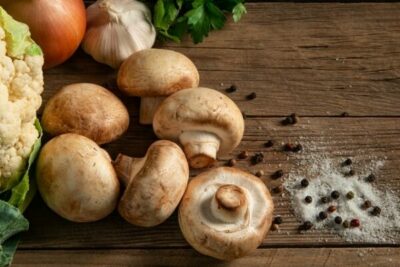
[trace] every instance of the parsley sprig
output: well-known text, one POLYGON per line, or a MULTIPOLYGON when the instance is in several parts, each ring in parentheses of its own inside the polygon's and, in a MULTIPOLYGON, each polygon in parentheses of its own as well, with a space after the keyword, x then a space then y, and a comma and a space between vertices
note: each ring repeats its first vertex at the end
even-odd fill
POLYGON ((153 17, 153 22, 159 34, 165 38, 178 42, 182 39, 183 36, 187 31, 191 36, 195 44, 202 42, 204 38, 208 36, 209 32, 213 30, 219 30, 225 25, 227 13, 232 13, 235 23, 241 19, 242 15, 246 13, 246 9, 244 5, 244 0, 157 0, 154 6, 153 17))

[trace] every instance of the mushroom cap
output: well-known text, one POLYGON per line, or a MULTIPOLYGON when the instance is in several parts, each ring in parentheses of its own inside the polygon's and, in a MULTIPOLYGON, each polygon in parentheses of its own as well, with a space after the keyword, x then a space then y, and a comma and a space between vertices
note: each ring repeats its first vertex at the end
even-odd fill
POLYGON ((143 161, 142 166, 130 180, 120 201, 118 209, 120 214, 129 222, 135 225, 149 227, 157 225, 162 223, 171 215, 178 205, 185 191, 189 177, 189 169, 187 161, 183 152, 179 146, 172 142, 164 140, 160 140, 153 143, 149 148, 143 161))
POLYGON ((128 129, 129 123, 129 115, 127 109, 123 104, 116 96, 106 89, 98 85, 87 83, 78 83, 65 86, 52 97, 47 103, 43 111, 42 124, 45 131, 54 136, 66 133, 76 133, 87 137, 99 144, 108 143, 118 138, 128 129))
POLYGON ((157 110, 153 120, 153 128, 157 136, 162 139, 166 139, 178 142, 181 134, 186 131, 197 131, 213 133, 220 139, 220 145, 218 155, 223 155, 232 151, 240 142, 243 136, 244 128, 244 122, 242 114, 238 107, 230 98, 215 90, 207 88, 192 88, 177 92, 165 99, 157 110))
MULTIPOLYGON (((271 225, 274 206, 270 193, 262 181, 254 176, 238 169, 226 167, 220 167, 202 173, 190 181, 187 189, 182 199, 179 211, 179 223, 183 234, 186 240, 198 251, 203 254, 224 260, 231 260, 245 255, 258 247, 262 242, 271 225), (239 218, 235 221, 230 221, 222 212, 220 217, 216 217, 212 210, 212 202, 217 196, 224 204, 226 209, 239 218), (239 210, 243 204, 242 194, 246 199, 246 203, 245 210, 239 210), (223 197, 218 196, 217 192, 225 191, 223 197)), ((217 206, 217 212, 220 213, 221 206, 217 206)))
POLYGON ((39 191, 46 204, 55 212, 66 219, 76 222, 87 222, 99 220, 111 213, 115 208, 118 200, 120 187, 119 182, 108 153, 91 140, 83 136, 75 134, 63 134, 52 139, 43 147, 38 158, 36 169, 36 178, 39 191))
POLYGON ((199 74, 197 69, 191 60, 182 54, 171 50, 159 49, 146 49, 133 53, 130 57, 124 61, 119 70, 117 79, 118 87, 126 94, 132 96, 150 97, 159 96, 167 96, 172 94, 177 91, 188 88, 197 87, 199 83, 199 74))

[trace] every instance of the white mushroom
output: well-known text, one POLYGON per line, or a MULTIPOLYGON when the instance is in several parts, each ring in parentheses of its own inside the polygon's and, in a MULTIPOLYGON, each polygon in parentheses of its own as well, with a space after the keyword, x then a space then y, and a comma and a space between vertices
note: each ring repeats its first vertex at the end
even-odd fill
POLYGON ((63 134, 52 139, 43 147, 38 158, 36 169, 36 176, 38 188, 41 195, 46 204, 55 212, 66 219, 76 222, 89 222, 98 220, 103 218, 113 211, 117 203, 120 187, 118 179, 111 162, 111 159, 106 151, 101 148, 93 141, 83 136, 75 134, 63 134))
POLYGON ((163 222, 171 215, 178 205, 183 195, 187 185, 189 176, 189 168, 184 154, 180 147, 174 143, 166 140, 162 140, 151 144, 144 158, 133 158, 126 156, 120 154, 114 163, 115 168, 119 177, 126 188, 119 204, 119 214, 129 222, 135 225, 149 227, 157 225, 163 222))
POLYGON ((159 49, 146 49, 132 54, 121 66, 117 76, 118 87, 126 94, 132 96, 137 96, 141 97, 140 117, 139 119, 141 124, 151 124, 156 110, 160 103, 168 96, 180 90, 188 88, 197 87, 199 83, 199 74, 193 62, 183 54, 171 50, 159 49))
POLYGON ((44 109, 41 122, 46 132, 54 136, 66 133, 76 133, 87 137, 99 144, 108 143, 118 138, 128 129, 129 123, 129 115, 127 110, 121 101, 116 96, 106 89, 96 84, 84 83, 76 83, 64 87, 53 96, 47 103, 44 109))
POLYGON ((190 166, 194 168, 203 168, 212 165, 217 156, 221 156, 230 152, 239 144, 242 138, 244 130, 244 120, 241 112, 234 102, 229 98, 216 90, 205 88, 193 88, 180 91, 167 98, 159 107, 154 117, 153 124, 153 128, 156 134, 160 138, 180 142, 189 161, 190 166))
POLYGON ((179 223, 183 234, 188 243, 201 253, 221 260, 231 260, 246 255, 259 246, 262 242, 271 225, 274 206, 270 193, 262 181, 253 175, 234 168, 220 167, 203 173, 191 180, 179 208, 179 223))

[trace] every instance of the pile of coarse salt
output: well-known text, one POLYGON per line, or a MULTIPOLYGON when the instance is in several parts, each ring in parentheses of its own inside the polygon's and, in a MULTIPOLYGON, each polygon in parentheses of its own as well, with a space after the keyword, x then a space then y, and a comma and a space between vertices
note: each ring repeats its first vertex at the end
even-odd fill
POLYGON ((376 160, 371 160, 368 165, 363 167, 361 172, 356 172, 351 178, 344 174, 350 170, 351 166, 343 167, 338 160, 334 160, 324 156, 319 155, 307 160, 303 160, 302 165, 295 173, 290 173, 288 178, 284 181, 284 186, 290 193, 293 207, 296 214, 301 221, 310 221, 315 229, 325 229, 335 232, 344 238, 347 242, 381 242, 394 243, 398 241, 400 237, 400 203, 399 198, 396 193, 387 188, 385 189, 378 189, 374 183, 369 183, 365 179, 369 174, 374 173, 379 177, 378 172, 380 168, 384 165, 384 161, 376 160), (352 227, 346 228, 341 224, 335 223, 334 218, 339 215, 343 221, 348 220, 357 219, 361 222, 359 227, 352 227), (370 213, 375 206, 381 207, 381 212, 379 216, 375 216, 370 213), (340 196, 337 200, 330 198, 332 190, 339 190, 340 196), (322 220, 318 218, 320 211, 326 211, 328 215, 327 219, 322 220), (371 201, 372 207, 363 210, 362 205, 367 200, 371 201), (304 178, 308 179, 309 183, 308 187, 302 187, 301 182, 304 178), (337 210, 331 213, 327 212, 328 207, 332 205, 336 206, 337 210), (354 194, 354 199, 347 199, 346 195, 351 190, 354 194), (321 203, 321 197, 329 197, 329 203, 321 203), (307 195, 312 197, 312 203, 306 203, 305 198, 307 195))

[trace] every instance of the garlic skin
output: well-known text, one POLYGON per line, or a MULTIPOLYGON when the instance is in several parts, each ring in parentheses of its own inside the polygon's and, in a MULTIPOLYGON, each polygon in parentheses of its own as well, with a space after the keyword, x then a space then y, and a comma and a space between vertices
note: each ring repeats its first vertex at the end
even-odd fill
POLYGON ((87 8, 87 28, 85 36, 82 43, 82 47, 85 52, 89 54, 97 61, 108 65, 114 68, 118 68, 122 62, 134 52, 152 47, 155 41, 156 35, 156 31, 151 21, 151 13, 145 4, 134 0, 99 0, 87 8))

